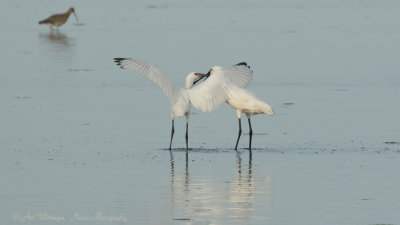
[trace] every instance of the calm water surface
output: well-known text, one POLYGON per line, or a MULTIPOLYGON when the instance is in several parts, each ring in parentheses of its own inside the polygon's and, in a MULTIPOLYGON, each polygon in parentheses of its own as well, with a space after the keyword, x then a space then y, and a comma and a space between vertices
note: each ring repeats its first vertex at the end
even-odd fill
POLYGON ((0 224, 301 224, 400 224, 400 177, 399 168, 400 152, 399 51, 399 1, 326 1, 322 3, 310 1, 200 1, 97 1, 95 11, 91 2, 72 1, 67 4, 47 0, 39 2, 5 1, 0 10, 1 49, 0 86, 0 224), (135 73, 119 69, 111 60, 115 57, 133 57, 148 60, 163 69, 179 87, 184 85, 184 78, 190 71, 206 72, 214 65, 228 66, 246 60, 255 72, 249 89, 276 109, 276 116, 259 115, 252 118, 254 151, 248 152, 247 120, 243 120, 244 131, 237 152, 233 150, 237 133, 237 120, 235 111, 226 105, 211 113, 201 113, 193 108, 190 122, 189 139, 190 151, 184 151, 185 119, 176 119, 173 151, 168 151, 170 128, 170 106, 158 88, 135 73), (73 17, 56 32, 36 22, 51 14, 66 11, 72 4, 80 18, 78 24, 73 17), (22 15, 19 20, 5 19, 16 15, 22 15))

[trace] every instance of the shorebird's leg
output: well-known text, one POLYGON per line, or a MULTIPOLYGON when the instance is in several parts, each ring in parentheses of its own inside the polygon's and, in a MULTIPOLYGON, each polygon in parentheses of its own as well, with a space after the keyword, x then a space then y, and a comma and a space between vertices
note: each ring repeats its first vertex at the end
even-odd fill
POLYGON ((170 143, 169 150, 171 150, 172 141, 175 129, 174 131, 174 119, 172 119, 172 123, 171 134, 170 143))
POLYGON ((188 147, 188 130, 189 116, 190 115, 188 111, 186 114, 186 132, 185 136, 186 144, 186 150, 190 149, 188 147))
POLYGON ((249 137, 250 135, 249 144, 249 150, 251 150, 252 139, 252 135, 253 133, 251 124, 250 117, 248 117, 249 129, 249 137))
POLYGON ((186 150, 190 149, 188 147, 188 123, 186 123, 186 132, 185 136, 186 142, 186 150))
POLYGON ((241 118, 238 118, 239 128, 238 135, 235 147, 235 150, 237 150, 238 145, 240 137, 242 132, 241 125, 241 118))

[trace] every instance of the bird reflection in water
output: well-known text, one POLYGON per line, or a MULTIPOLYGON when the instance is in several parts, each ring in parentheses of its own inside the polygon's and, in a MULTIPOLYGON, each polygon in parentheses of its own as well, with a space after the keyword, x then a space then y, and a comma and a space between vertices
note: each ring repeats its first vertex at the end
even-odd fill
POLYGON ((237 179, 230 188, 230 198, 229 200, 231 204, 230 210, 234 213, 231 214, 235 221, 238 222, 243 221, 247 221, 251 219, 251 212, 253 209, 253 197, 255 189, 252 183, 252 152, 250 149, 249 154, 249 158, 248 163, 242 161, 242 157, 240 152, 236 150, 237 164, 237 179))
POLYGON ((269 208, 264 206, 269 205, 270 195, 270 177, 259 177, 255 176, 253 168, 252 153, 244 153, 248 158, 243 158, 243 154, 237 150, 236 157, 236 167, 226 171, 227 177, 220 178, 217 174, 203 173, 199 176, 194 176, 190 173, 193 169, 197 170, 190 165, 189 152, 185 151, 185 167, 184 172, 179 172, 177 165, 180 161, 176 159, 178 153, 170 151, 171 179, 171 204, 173 220, 189 220, 191 225, 199 222, 221 224, 245 224, 251 221, 262 219, 262 221, 268 220, 268 214, 264 212, 269 208), (235 173, 232 178, 229 174, 230 170, 235 173))
POLYGON ((41 32, 39 34, 39 40, 41 52, 44 58, 49 60, 46 61, 51 64, 45 69, 49 69, 53 71, 59 71, 60 69, 64 70, 67 69, 68 71, 72 69, 72 65, 74 64, 75 48, 75 39, 70 37, 63 33, 59 31, 49 30, 51 31, 45 33, 41 32))
POLYGON ((57 30, 56 31, 50 30, 50 32, 43 33, 39 33, 40 40, 41 39, 47 41, 45 42, 50 42, 56 44, 60 46, 68 47, 71 46, 71 38, 69 37, 65 34, 57 30))
MULTIPOLYGON (((175 165, 174 156, 172 151, 170 151, 170 156, 171 174, 171 196, 175 196, 175 184, 177 181, 181 183, 183 182, 184 190, 185 193, 189 193, 189 159, 188 150, 186 150, 185 155, 185 170, 184 179, 182 182, 182 176, 180 176, 176 177, 175 172, 175 165)), ((172 201, 174 202, 175 200, 173 197, 172 201)))

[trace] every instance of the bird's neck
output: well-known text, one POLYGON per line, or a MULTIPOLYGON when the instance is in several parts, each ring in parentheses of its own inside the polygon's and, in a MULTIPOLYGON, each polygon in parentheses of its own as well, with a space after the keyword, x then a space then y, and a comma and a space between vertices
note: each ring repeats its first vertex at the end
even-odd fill
POLYGON ((186 78, 186 84, 185 86, 188 90, 189 89, 193 87, 194 80, 195 82, 196 76, 193 74, 195 73, 193 73, 189 74, 186 78))
POLYGON ((193 82, 186 82, 186 88, 189 89, 193 87, 193 82))

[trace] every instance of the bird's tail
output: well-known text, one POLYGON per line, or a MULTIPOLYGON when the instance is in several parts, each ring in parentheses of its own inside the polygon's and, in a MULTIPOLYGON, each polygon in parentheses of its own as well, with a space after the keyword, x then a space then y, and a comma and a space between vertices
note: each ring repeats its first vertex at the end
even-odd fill
POLYGON ((260 107, 263 113, 264 113, 271 116, 275 115, 275 111, 274 110, 271 106, 264 102, 260 101, 260 103, 259 101, 260 107))

